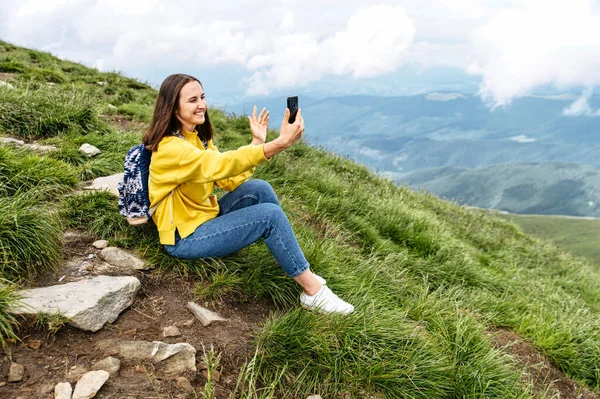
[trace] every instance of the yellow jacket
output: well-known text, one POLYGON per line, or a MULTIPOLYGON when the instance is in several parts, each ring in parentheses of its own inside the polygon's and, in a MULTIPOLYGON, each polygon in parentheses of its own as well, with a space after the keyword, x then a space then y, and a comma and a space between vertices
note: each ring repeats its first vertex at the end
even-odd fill
POLYGON ((184 238, 193 233, 199 225, 218 216, 219 210, 217 199, 213 192, 214 184, 227 191, 231 191, 250 178, 257 166, 269 160, 264 155, 264 144, 243 146, 237 150, 221 153, 210 140, 206 151, 196 132, 183 132, 184 139, 172 136, 163 137, 157 151, 153 152, 150 165, 149 186, 151 208, 160 202, 152 217, 158 229, 161 244, 175 245, 175 230, 179 231, 180 236, 184 238))

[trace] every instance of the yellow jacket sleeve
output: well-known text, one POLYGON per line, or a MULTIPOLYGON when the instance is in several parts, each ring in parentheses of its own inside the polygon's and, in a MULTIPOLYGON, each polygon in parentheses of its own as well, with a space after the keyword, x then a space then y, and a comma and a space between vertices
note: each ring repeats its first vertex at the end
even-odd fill
POLYGON ((251 145, 243 146, 236 150, 221 153, 217 151, 204 151, 190 144, 185 146, 180 154, 178 162, 178 169, 176 177, 177 183, 181 184, 189 182, 200 183, 213 182, 234 177, 246 172, 264 162, 268 161, 264 154, 264 145, 255 146, 251 145))
MULTIPOLYGON (((219 180, 215 181, 216 186, 228 192, 233 191, 243 183, 250 179, 255 171, 255 167, 254 167, 236 176, 229 178, 219 180)), ((208 147, 218 152, 218 149, 211 140, 208 143, 208 147)))

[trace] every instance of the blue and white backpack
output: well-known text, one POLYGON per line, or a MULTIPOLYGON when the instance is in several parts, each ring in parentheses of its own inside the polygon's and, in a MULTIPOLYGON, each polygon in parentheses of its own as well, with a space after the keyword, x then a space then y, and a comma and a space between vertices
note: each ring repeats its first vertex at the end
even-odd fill
MULTIPOLYGON (((142 143, 131 148, 128 152, 125 158, 123 181, 118 184, 119 195, 118 202, 119 213, 127 218, 127 222, 131 225, 141 225, 150 222, 152 215, 163 200, 159 201, 154 207, 150 207, 150 203, 148 187, 149 171, 152 152, 146 149, 142 143)), ((184 140, 184 137, 177 131, 172 134, 184 140)), ((208 143, 203 141, 204 148, 206 149, 208 143)))
POLYGON ((154 207, 150 208, 150 202, 148 188, 149 169, 152 152, 146 149, 142 143, 131 148, 128 152, 125 158, 123 181, 118 184, 118 189, 119 193, 118 204, 120 214, 126 217, 129 225, 141 225, 149 222, 158 205, 154 207))

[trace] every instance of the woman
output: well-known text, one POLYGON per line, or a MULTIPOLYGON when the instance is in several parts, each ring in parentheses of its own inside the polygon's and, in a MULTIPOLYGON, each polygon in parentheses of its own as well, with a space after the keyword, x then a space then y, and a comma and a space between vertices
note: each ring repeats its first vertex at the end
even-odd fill
POLYGON ((287 274, 305 290, 300 297, 302 306, 328 313, 352 313, 354 307, 340 299, 327 287, 324 279, 312 273, 276 196, 269 184, 261 180, 249 180, 256 167, 297 142, 303 136, 304 122, 299 109, 295 123, 288 124, 289 108, 285 112, 279 138, 265 144, 269 114, 263 110, 257 118, 255 107, 253 116, 249 118, 253 139, 251 144, 223 153, 219 152, 212 142, 213 135, 204 92, 200 81, 189 75, 175 74, 167 77, 160 87, 151 124, 144 136, 144 145, 153 152, 150 167, 149 190, 151 206, 159 205, 152 217, 158 228, 161 243, 169 254, 178 258, 191 259, 228 256, 264 237, 266 245, 287 274), (215 184, 228 192, 218 201, 212 193, 215 184))

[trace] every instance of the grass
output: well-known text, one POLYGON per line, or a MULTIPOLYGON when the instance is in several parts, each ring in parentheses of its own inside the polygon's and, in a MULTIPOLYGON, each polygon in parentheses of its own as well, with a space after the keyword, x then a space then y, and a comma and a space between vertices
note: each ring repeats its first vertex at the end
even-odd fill
POLYGON ((572 253, 577 256, 583 257, 595 265, 600 266, 600 247, 597 242, 600 242, 600 220, 592 220, 581 218, 567 218, 558 216, 536 215, 498 214, 497 216, 516 224, 526 233, 534 235, 554 242, 561 248, 572 253))
MULTIPOLYGON (((301 142, 259 167, 254 177, 268 181, 276 191, 311 268, 326 279, 334 292, 355 305, 357 311, 348 317, 326 316, 298 308, 298 286, 285 276, 262 241, 223 259, 184 261, 168 256, 159 244, 154 226, 129 227, 118 213, 115 197, 107 193, 70 193, 76 181, 121 171, 124 153, 141 139, 141 132, 120 132, 102 118, 110 102, 119 113, 141 120, 148 115, 155 93, 151 88, 114 73, 105 74, 0 42, 0 64, 17 66, 16 91, 0 91, 0 107, 10 107, 15 116, 0 121, 2 134, 39 139, 61 150, 45 156, 30 154, 29 164, 0 147, 0 166, 12 177, 2 180, 5 190, 0 199, 0 230, 1 272, 15 281, 46 270, 58 261, 62 230, 78 228, 142 255, 162 273, 172 272, 199 280, 195 293, 205 300, 253 301, 258 298, 271 300, 277 307, 255 339, 256 355, 242 368, 235 395, 246 398, 303 397, 317 393, 324 397, 374 398, 515 398, 544 397, 543 393, 536 392, 513 358, 495 347, 489 331, 505 327, 519 333, 571 378, 600 393, 600 270, 542 240, 522 233, 516 225, 476 210, 472 210, 397 186, 353 162, 301 142), (40 105, 36 118, 55 122, 56 129, 27 131, 27 101, 40 105), (99 147, 103 153, 92 159, 83 158, 76 150, 84 141, 99 147), (51 195, 59 205, 56 209, 39 200, 43 188, 65 187, 51 195), (76 110, 87 110, 89 119, 78 119, 76 110), (55 72, 63 81, 47 81, 55 72)), ((247 119, 209 110, 218 135, 215 141, 222 152, 250 143, 247 119)), ((204 394, 209 398, 213 389, 206 386, 204 394)))
POLYGON ((38 205, 40 193, 34 195, 30 192, 7 197, 0 197, 0 277, 6 278, 15 281, 22 279, 30 279, 49 270, 55 270, 61 259, 62 237, 62 232, 56 213, 52 213, 45 207, 38 205))

